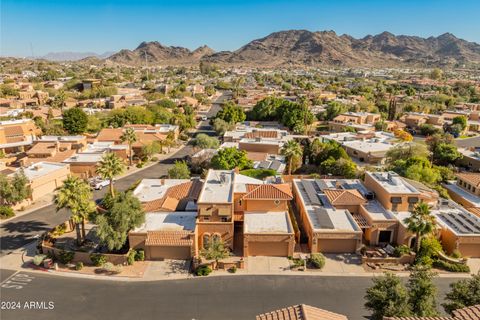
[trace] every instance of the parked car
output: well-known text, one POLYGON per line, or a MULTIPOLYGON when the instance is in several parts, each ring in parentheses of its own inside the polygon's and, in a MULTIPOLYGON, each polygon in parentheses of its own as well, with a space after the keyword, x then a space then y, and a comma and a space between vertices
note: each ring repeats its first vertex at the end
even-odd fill
MULTIPOLYGON (((108 186, 110 184, 110 180, 104 180, 99 177, 95 177, 97 178, 93 178, 90 183, 91 187, 95 189, 96 190, 100 190, 104 187, 108 186)), ((114 180, 113 183, 115 182, 114 180)))

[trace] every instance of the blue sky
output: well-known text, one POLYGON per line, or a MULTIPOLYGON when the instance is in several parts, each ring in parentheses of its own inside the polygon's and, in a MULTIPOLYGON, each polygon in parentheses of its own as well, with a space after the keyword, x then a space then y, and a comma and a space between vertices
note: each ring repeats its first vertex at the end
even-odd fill
POLYGON ((114 51, 124 48, 134 49, 141 41, 157 41, 167 45, 184 46, 193 49, 201 45, 206 44, 216 50, 234 50, 251 40, 265 36, 272 32, 290 29, 333 30, 339 34, 347 33, 357 38, 386 31, 396 34, 404 34, 428 37, 450 32, 461 38, 480 43, 480 0, 445 1, 441 0, 404 0, 400 1, 386 0, 342 0, 318 1, 304 0, 277 1, 259 0, 202 1, 104 0, 0 0, 0 56, 31 56, 31 43, 35 56, 57 51, 96 52, 114 51))

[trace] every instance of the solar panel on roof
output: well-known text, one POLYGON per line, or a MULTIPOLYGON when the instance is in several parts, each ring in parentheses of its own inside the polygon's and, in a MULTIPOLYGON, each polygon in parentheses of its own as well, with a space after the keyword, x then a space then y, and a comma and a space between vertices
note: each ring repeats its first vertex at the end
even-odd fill
POLYGON ((321 229, 334 229, 334 226, 328 214, 323 210, 316 210, 318 221, 319 224, 321 229))
POLYGON ((304 188, 309 199, 312 205, 321 205, 321 203, 317 195, 317 193, 312 184, 313 183, 307 182, 309 181, 304 181, 303 184, 304 188))

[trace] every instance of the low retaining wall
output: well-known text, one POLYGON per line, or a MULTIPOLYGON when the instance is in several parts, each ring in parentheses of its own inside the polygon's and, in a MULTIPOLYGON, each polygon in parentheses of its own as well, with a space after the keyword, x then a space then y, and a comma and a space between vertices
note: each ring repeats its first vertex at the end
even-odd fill
POLYGON ((377 263, 381 264, 383 263, 404 264, 411 264, 414 262, 415 258, 415 254, 410 254, 412 255, 404 255, 400 257, 389 257, 385 258, 379 257, 370 257, 362 256, 362 263, 377 263))
MULTIPOLYGON (((120 264, 125 265, 127 264, 127 254, 123 255, 113 254, 100 254, 106 257, 106 261, 116 265, 120 264)), ((81 262, 85 264, 92 264, 90 257, 91 253, 78 251, 74 251, 74 257, 71 263, 81 262)), ((72 251, 60 249, 53 247, 46 243, 42 243, 42 250, 44 254, 50 253, 58 257, 60 252, 64 251, 68 252, 72 252, 72 251)))

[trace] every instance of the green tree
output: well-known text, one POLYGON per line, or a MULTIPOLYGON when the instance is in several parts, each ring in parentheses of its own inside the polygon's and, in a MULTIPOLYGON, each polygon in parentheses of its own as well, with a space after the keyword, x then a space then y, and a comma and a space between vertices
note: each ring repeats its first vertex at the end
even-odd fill
POLYGON ((323 174, 331 174, 335 176, 340 176, 346 178, 355 178, 357 171, 357 166, 352 160, 343 158, 335 159, 331 157, 323 162, 319 165, 323 174))
POLYGON ((219 150, 217 154, 212 158, 211 163, 212 168, 217 169, 230 170, 236 168, 240 170, 251 168, 253 166, 252 161, 247 158, 245 151, 236 149, 238 148, 226 148, 219 150))
POLYGON ((194 142, 195 146, 200 149, 217 149, 219 146, 219 142, 218 138, 214 137, 211 137, 207 135, 202 133, 197 135, 194 142))
POLYGON ((132 146, 137 140, 137 136, 135 131, 134 128, 130 127, 128 127, 122 134, 120 137, 121 141, 123 142, 127 142, 129 147, 129 163, 130 167, 132 165, 132 161, 133 155, 132 146))
POLYGON ((186 161, 175 161, 173 167, 168 170, 168 175, 170 179, 186 179, 190 178, 190 171, 186 161))
POLYGON ((300 159, 300 165, 301 163, 302 156, 303 154, 303 150, 300 144, 294 140, 290 140, 286 142, 282 148, 281 153, 286 157, 288 169, 288 175, 291 175, 292 171, 292 170, 296 169, 296 164, 297 166, 300 159))
POLYGON ((153 155, 164 152, 163 151, 163 142, 159 141, 151 141, 153 142, 147 144, 143 146, 141 151, 142 159, 143 161, 143 157, 147 159, 149 159, 154 156, 153 155))
POLYGON ((418 157, 422 157, 427 158, 430 154, 425 145, 414 143, 402 143, 390 149, 386 154, 387 163, 392 163, 398 160, 406 160, 415 156, 418 157))
POLYGON ((235 128, 235 124, 231 124, 227 122, 222 119, 218 118, 215 118, 213 122, 213 127, 215 131, 218 135, 222 135, 227 131, 232 130, 235 128))
POLYGON ((372 318, 380 320, 384 317, 391 317, 396 316, 398 317, 411 315, 408 303, 408 292, 398 276, 390 273, 386 273, 382 276, 373 278, 373 286, 367 289, 365 297, 366 300, 365 307, 373 312, 372 318))
POLYGON ((277 115, 276 112, 279 107, 284 103, 284 99, 275 97, 267 97, 257 102, 248 115, 248 118, 259 121, 269 121, 276 120, 277 115))
POLYGON ((452 119, 452 124, 455 125, 460 125, 462 133, 467 127, 467 117, 463 116, 457 116, 452 119))
POLYGON ((85 238, 85 221, 90 214, 94 212, 96 208, 95 204, 92 200, 93 195, 90 186, 84 181, 79 178, 70 175, 63 183, 54 197, 54 201, 57 211, 63 208, 67 208, 71 213, 71 218, 75 224, 77 235, 77 244, 80 245, 85 238))
POLYGON ((418 254, 420 246, 423 235, 424 236, 431 233, 434 229, 435 225, 435 220, 434 216, 430 214, 430 209, 427 203, 423 202, 419 202, 415 207, 410 216, 404 219, 404 222, 407 226, 408 230, 416 235, 415 250, 418 254))
POLYGON ((63 114, 63 108, 65 104, 66 98, 65 92, 62 90, 60 90, 54 97, 54 98, 51 104, 52 107, 60 109, 62 112, 63 114))
POLYGON ((430 78, 434 80, 439 80, 443 78, 443 71, 440 69, 438 68, 436 68, 432 70, 430 74, 430 78))
POLYGON ((8 178, 5 174, 0 174, 0 203, 4 205, 12 206, 28 198, 31 194, 31 190, 28 179, 22 169, 21 169, 15 173, 12 178, 8 178))
POLYGON ((145 221, 145 213, 139 200, 130 192, 121 192, 110 199, 106 208, 108 212, 97 215, 96 219, 97 229, 97 234, 102 244, 106 245, 109 250, 119 250, 124 246, 127 240, 129 231, 142 225, 145 221))
POLYGON ((109 180, 109 185, 110 193, 112 197, 115 195, 113 185, 113 178, 123 173, 125 169, 125 166, 121 158, 119 158, 113 151, 108 153, 104 154, 101 160, 98 165, 96 172, 104 179, 109 180))
POLYGON ((218 260, 226 258, 231 255, 230 254, 228 248, 226 248, 224 243, 222 239, 219 237, 213 237, 213 240, 209 243, 207 247, 201 250, 200 254, 204 257, 209 260, 215 260, 215 261, 218 266, 218 260))
POLYGON ((480 304, 480 273, 476 274, 477 275, 472 275, 471 279, 464 279, 454 283, 450 284, 450 292, 446 293, 445 301, 442 305, 446 311, 451 315, 454 310, 480 304))
POLYGON ((453 164, 457 159, 461 159, 463 156, 458 150, 457 146, 456 145, 444 143, 439 143, 435 148, 433 151, 432 158, 433 158, 433 162, 439 165, 444 165, 453 164))
POLYGON ((246 118, 246 116, 241 107, 237 105, 232 102, 228 102, 223 105, 222 109, 218 112, 215 118, 217 119, 221 119, 227 122, 227 123, 234 124, 239 122, 243 122, 246 118))
POLYGON ((410 275, 407 287, 409 295, 408 302, 414 315, 422 317, 430 317, 437 316, 438 312, 436 306, 436 301, 437 289, 432 279, 436 276, 436 273, 431 271, 429 267, 418 265, 413 268, 413 269, 410 275))
POLYGON ((85 132, 87 128, 88 122, 88 116, 82 109, 74 107, 76 108, 71 108, 65 111, 64 112, 62 117, 63 127, 68 133, 73 134, 80 134, 85 132))
POLYGON ((329 103, 325 110, 325 112, 324 119, 330 121, 334 119, 337 116, 347 111, 347 107, 344 105, 338 102, 333 101, 329 103))

